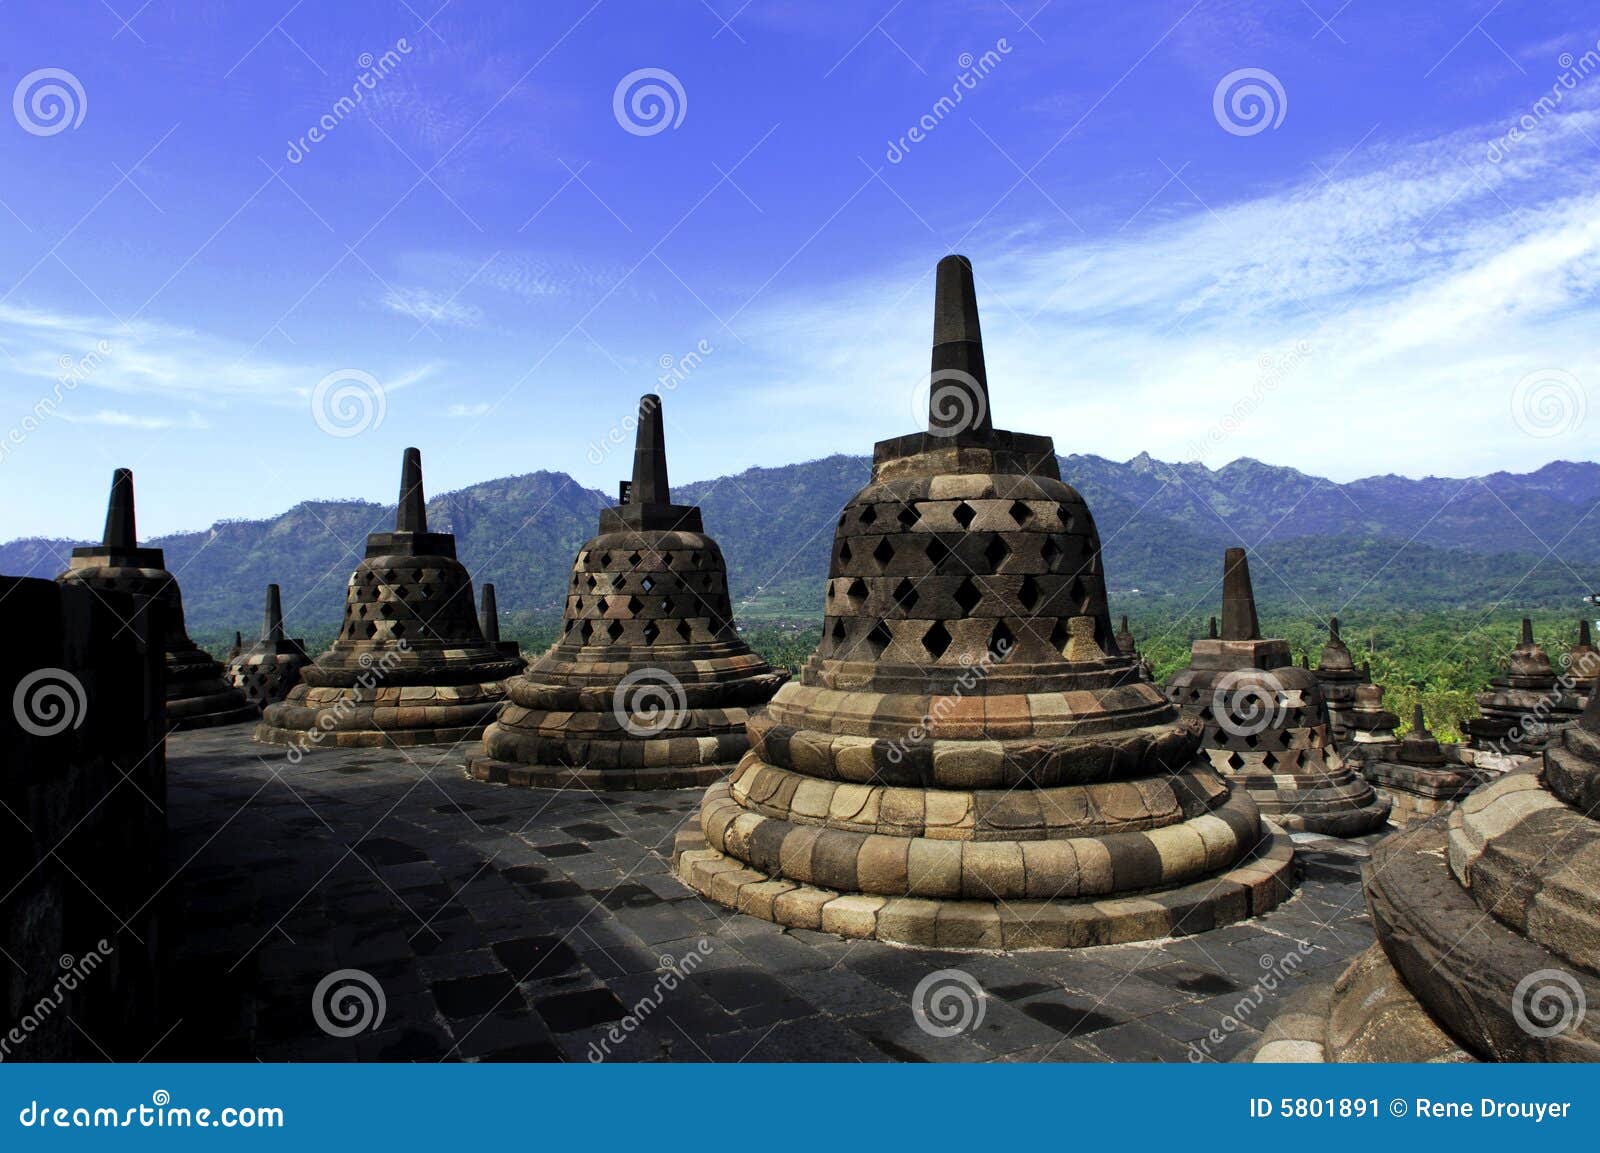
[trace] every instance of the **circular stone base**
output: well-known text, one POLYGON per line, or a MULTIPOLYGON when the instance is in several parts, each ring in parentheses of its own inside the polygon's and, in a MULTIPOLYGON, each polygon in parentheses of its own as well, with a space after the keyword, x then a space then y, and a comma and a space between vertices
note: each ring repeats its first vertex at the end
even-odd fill
POLYGON ((706 787, 723 779, 737 766, 737 761, 713 764, 601 769, 553 765, 532 765, 498 760, 484 756, 471 756, 467 762, 466 775, 473 780, 523 787, 596 791, 658 790, 706 787))
POLYGON ((254 732, 254 739, 260 742, 283 746, 298 747, 307 752, 322 748, 410 747, 436 745, 451 746, 480 738, 487 725, 486 721, 475 726, 370 730, 359 729, 324 731, 279 728, 265 723, 258 724, 254 732))
POLYGON ((784 926, 829 932, 844 937, 926 948, 1004 951, 1070 948, 1125 943, 1193 934, 1260 915, 1278 906, 1292 894, 1293 849, 1288 836, 1270 826, 1259 850, 1230 869, 1189 885, 1103 900, 1005 901, 905 898, 841 893, 770 876, 709 847, 696 812, 676 836, 673 871, 686 886, 725 906, 784 926))
POLYGON ((1288 811, 1277 811, 1257 792, 1251 791, 1252 798, 1256 800, 1261 809, 1263 817, 1289 832, 1302 832, 1349 839, 1383 829, 1390 817, 1392 802, 1388 797, 1381 796, 1372 803, 1359 808, 1325 813, 1312 814, 1288 811))

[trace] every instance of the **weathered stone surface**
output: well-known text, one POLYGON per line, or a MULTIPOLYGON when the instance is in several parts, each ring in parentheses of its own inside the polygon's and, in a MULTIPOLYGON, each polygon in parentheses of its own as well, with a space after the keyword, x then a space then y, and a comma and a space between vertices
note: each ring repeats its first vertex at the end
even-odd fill
POLYGON ((411 447, 405 451, 395 531, 368 534, 365 556, 349 580, 343 623, 332 647, 300 670, 300 681, 282 701, 268 706, 255 734, 258 740, 291 747, 303 754, 319 747, 450 745, 477 735, 487 725, 504 697, 503 681, 519 667, 482 634, 475 608, 470 575, 457 559, 453 534, 428 532, 420 453, 411 447))
MULTIPOLYGON (((1508 757, 1540 755, 1558 731, 1575 720, 1586 704, 1579 685, 1596 674, 1593 670, 1566 669, 1559 672, 1542 647, 1534 639, 1530 620, 1523 618, 1521 639, 1510 655, 1505 676, 1492 680, 1490 689, 1476 698, 1481 715, 1468 721, 1466 727, 1472 749, 1508 757)), ((1588 661, 1580 652, 1580 659, 1587 668, 1588 661)))
MULTIPOLYGON (((938 266, 928 430, 877 444, 872 479, 839 516, 825 595, 823 638, 796 682, 785 685, 748 727, 751 750, 736 781, 709 788, 699 818, 705 845, 766 877, 798 884, 761 914, 788 925, 937 948, 979 949, 1076 947, 1203 931, 1271 909, 1288 895, 1291 855, 1287 841, 1264 824, 1254 801, 1195 758, 1200 725, 1185 721, 1146 676, 1129 637, 1111 630, 1098 531, 1083 498, 1061 479, 1050 439, 993 428, 971 267, 963 257, 949 257, 938 266), (843 894, 820 911, 801 893, 843 894), (758 822, 731 837, 745 815, 758 822)), ((678 875, 698 891, 720 899, 704 861, 691 851, 679 853, 678 875)))
POLYGON ((262 706, 283 700, 299 681, 301 671, 311 660, 301 639, 286 638, 279 586, 269 583, 262 631, 260 640, 247 649, 239 645, 228 661, 225 674, 228 683, 240 690, 251 703, 262 706))
MULTIPOLYGON (((641 399, 633 479, 623 483, 620 504, 601 513, 599 533, 578 552, 567 594, 561 640, 507 685, 507 702, 468 763, 468 774, 480 780, 560 788, 622 789, 702 786, 726 775, 751 746, 745 724, 788 677, 770 667, 743 643, 732 615, 724 559, 715 541, 705 533, 699 508, 670 503, 660 398, 651 394, 641 399)), ((796 747, 795 756, 825 759, 831 752, 825 745, 796 747)), ((827 799, 821 811, 802 814, 815 820, 827 815, 827 799)))

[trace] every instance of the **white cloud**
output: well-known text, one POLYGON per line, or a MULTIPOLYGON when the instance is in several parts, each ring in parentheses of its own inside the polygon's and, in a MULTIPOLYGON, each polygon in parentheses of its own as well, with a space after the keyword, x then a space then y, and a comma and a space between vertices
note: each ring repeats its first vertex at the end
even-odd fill
POLYGON ((475 327, 482 322, 482 312, 477 307, 464 303, 453 297, 439 294, 424 288, 404 288, 387 291, 382 302, 387 309, 426 324, 442 324, 455 327, 475 327))
POLYGON ((182 418, 173 418, 153 416, 142 416, 116 410, 102 409, 91 413, 76 415, 63 410, 59 415, 65 422, 77 424, 90 424, 141 430, 162 430, 176 428, 205 429, 210 427, 209 423, 197 413, 191 412, 182 418))
POLYGON ((481 416, 486 414, 494 407, 488 403, 478 403, 474 404, 452 404, 447 411, 447 416, 454 418, 468 418, 481 416))

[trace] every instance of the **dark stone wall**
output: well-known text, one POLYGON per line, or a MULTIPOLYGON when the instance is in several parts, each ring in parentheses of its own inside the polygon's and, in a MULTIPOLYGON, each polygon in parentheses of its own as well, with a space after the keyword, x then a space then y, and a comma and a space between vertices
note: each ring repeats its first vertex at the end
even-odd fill
POLYGON ((44 580, 0 577, 0 867, 0 1058, 7 1060, 138 1060, 160 1038, 161 983, 172 890, 167 888, 164 684, 161 607, 142 598, 44 580))

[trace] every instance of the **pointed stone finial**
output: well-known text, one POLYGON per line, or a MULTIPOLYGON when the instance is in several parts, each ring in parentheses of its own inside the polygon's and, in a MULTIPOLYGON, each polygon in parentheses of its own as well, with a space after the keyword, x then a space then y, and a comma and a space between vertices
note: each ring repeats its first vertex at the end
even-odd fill
POLYGON ((103 546, 106 550, 130 550, 136 548, 136 529, 133 472, 126 468, 119 468, 114 470, 104 531, 103 546))
POLYGON ((1309 653, 1302 653, 1302 668, 1309 671, 1310 667, 1309 662, 1309 653))
POLYGON ((645 394, 639 402, 635 453, 629 503, 634 505, 671 504, 665 449, 661 398, 655 394, 645 394))
POLYGON ((1531 620, 1528 618, 1522 618, 1521 625, 1521 644, 1524 646, 1531 646, 1534 642, 1531 620))
POLYGON ((1589 620, 1585 618, 1579 620, 1578 644, 1585 646, 1591 645, 1591 632, 1589 620))
POLYGON ((1418 701, 1414 706, 1413 712, 1412 725, 1412 732, 1421 735, 1426 735, 1427 733, 1422 706, 1418 701))
POLYGON ((1210 618, 1208 637, 1210 639, 1218 639, 1219 635, 1218 624, 1218 619, 1214 616, 1210 618))
POLYGON ((279 585, 271 582, 267 587, 262 640, 268 642, 282 642, 285 637, 279 585))
POLYGON ((420 450, 414 447, 404 449, 402 476, 395 530, 397 532, 427 533, 427 525, 420 450))
POLYGON ((1329 632, 1329 637, 1330 643, 1342 643, 1340 635, 1340 626, 1338 616, 1330 617, 1329 632))
POLYGON ((1243 548, 1230 548, 1226 551, 1223 589, 1222 638, 1229 640, 1249 640, 1260 639, 1259 622, 1256 609, 1246 553, 1243 548))
POLYGON ((946 436, 969 432, 986 434, 992 431, 986 371, 971 262, 963 255, 949 255, 937 265, 929 406, 929 433, 946 436))
POLYGON ((491 583, 485 583, 482 587, 480 618, 480 627, 486 642, 498 643, 500 639, 495 586, 491 583))
POLYGON ((1129 617, 1125 614, 1121 616, 1120 627, 1120 632, 1131 635, 1129 627, 1129 617))

